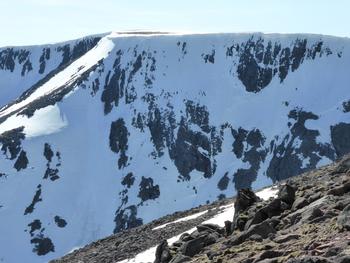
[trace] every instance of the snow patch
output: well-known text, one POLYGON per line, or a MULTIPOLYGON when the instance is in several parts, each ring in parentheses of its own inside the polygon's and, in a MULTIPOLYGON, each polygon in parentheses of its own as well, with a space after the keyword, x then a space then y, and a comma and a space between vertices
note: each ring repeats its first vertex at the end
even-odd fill
POLYGON ((13 129, 24 126, 24 132, 27 138, 30 138, 39 136, 52 134, 58 132, 69 124, 65 115, 61 114, 59 107, 56 104, 52 106, 51 105, 36 111, 33 116, 29 118, 24 115, 14 115, 10 117, 4 122, 0 126, 0 134, 13 129))
POLYGON ((151 230, 154 230, 161 229, 165 227, 170 224, 186 221, 194 219, 199 217, 207 213, 209 211, 205 210, 207 211, 200 212, 183 218, 181 218, 177 220, 167 223, 164 224, 156 227, 151 230))
POLYGON ((260 191, 256 193, 257 196, 264 200, 267 200, 272 197, 275 198, 277 197, 278 189, 276 186, 272 186, 274 187, 267 188, 260 191))

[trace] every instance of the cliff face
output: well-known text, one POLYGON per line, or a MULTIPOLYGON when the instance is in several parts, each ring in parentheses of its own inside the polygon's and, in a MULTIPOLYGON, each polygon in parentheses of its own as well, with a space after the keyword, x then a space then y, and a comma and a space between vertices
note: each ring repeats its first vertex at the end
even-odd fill
POLYGON ((211 34, 197 35, 145 34, 139 35, 113 33, 60 44, 0 49, 0 82, 1 86, 0 135, 1 152, 0 183, 0 230, 0 242, 5 248, 0 256, 6 262, 28 259, 41 262, 63 255, 74 247, 84 245, 99 238, 147 223, 162 216, 235 195, 238 189, 249 188, 257 189, 326 164, 350 151, 350 123, 348 90, 350 61, 350 43, 348 39, 313 35, 211 34), (13 253, 20 248, 23 254, 13 253))

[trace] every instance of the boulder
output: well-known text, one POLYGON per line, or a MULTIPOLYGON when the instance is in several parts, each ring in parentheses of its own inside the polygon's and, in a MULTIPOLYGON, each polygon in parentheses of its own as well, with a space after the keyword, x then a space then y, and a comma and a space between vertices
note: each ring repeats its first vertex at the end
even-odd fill
POLYGON ((255 203, 261 200, 252 190, 248 189, 239 189, 237 197, 234 206, 235 211, 233 221, 233 230, 238 229, 243 230, 246 222, 247 222, 248 218, 241 213, 245 211, 255 203))
POLYGON ((259 224, 253 226, 248 229, 246 233, 247 233, 248 236, 252 236, 253 234, 257 234, 261 236, 264 239, 268 237, 270 233, 276 233, 276 231, 271 225, 269 220, 267 220, 259 224))
POLYGON ((209 260, 213 260, 214 258, 215 257, 221 255, 217 252, 213 251, 210 251, 206 253, 207 256, 209 260))
POLYGON ((314 194, 313 194, 309 196, 307 200, 309 204, 310 203, 311 203, 321 198, 322 196, 323 195, 319 192, 314 194))
POLYGON ((305 219, 309 221, 311 221, 316 218, 320 217, 324 215, 324 213, 321 209, 316 207, 311 210, 310 209, 310 213, 305 215, 304 218, 305 219))
POLYGON ((295 200, 295 194, 296 190, 290 185, 288 184, 284 184, 279 191, 278 196, 281 200, 282 201, 286 203, 291 206, 292 206, 295 200))
POLYGON ((308 205, 309 203, 309 202, 306 198, 302 197, 298 197, 294 202, 292 207, 292 211, 293 209, 294 211, 302 208, 308 205))
POLYGON ((350 181, 345 181, 347 182, 344 182, 341 186, 333 188, 334 189, 329 190, 327 194, 329 195, 340 196, 344 195, 344 194, 349 192, 350 190, 350 181))
POLYGON ((255 234, 251 236, 250 235, 249 240, 257 242, 262 242, 263 240, 263 239, 260 235, 256 234, 255 234))
POLYGON ((225 234, 224 233, 224 229, 219 226, 220 225, 212 224, 201 224, 196 227, 198 232, 215 232, 221 235, 225 234))
POLYGON ((299 224, 310 223, 310 221, 315 219, 315 218, 323 216, 324 214, 321 208, 331 206, 335 201, 333 196, 325 195, 327 196, 325 196, 294 212, 289 214, 286 219, 288 220, 291 225, 295 224, 299 224))
POLYGON ((182 241, 186 242, 192 240, 193 238, 189 233, 185 233, 181 235, 179 239, 182 241))
POLYGON ((350 263, 350 255, 346 255, 348 256, 344 256, 340 258, 335 262, 337 263, 350 263))
POLYGON ((269 234, 274 233, 276 233, 276 231, 271 225, 268 219, 259 224, 254 225, 252 226, 247 230, 236 236, 235 236, 228 241, 228 244, 233 246, 234 245, 238 245, 242 243, 249 238, 254 235, 258 235, 262 238, 264 239, 268 238, 269 234))
POLYGON ((232 226, 232 222, 227 220, 227 221, 224 222, 225 226, 225 235, 227 236, 231 235, 233 231, 232 226))
POLYGON ((252 215, 252 216, 246 223, 244 228, 245 230, 249 229, 252 225, 258 224, 262 222, 268 218, 267 214, 266 214, 262 208, 252 215))
POLYGON ((219 237, 220 236, 216 233, 206 233, 197 237, 192 240, 186 242, 179 248, 179 252, 184 255, 187 256, 192 257, 200 252, 204 247, 212 244, 216 242, 219 237))
POLYGON ((296 240, 300 238, 300 235, 296 234, 288 234, 286 235, 280 236, 274 239, 275 242, 278 243, 285 243, 292 240, 296 240))
POLYGON ((184 243, 180 248, 179 251, 180 253, 186 256, 192 257, 201 251, 204 246, 203 238, 199 237, 184 243))
POLYGON ((286 206, 283 206, 283 200, 282 202, 280 198, 277 198, 273 199, 268 203, 256 212, 250 216, 252 217, 248 219, 245 225, 245 230, 249 229, 251 226, 262 222, 269 218, 280 215, 286 208, 286 206))
POLYGON ((337 222, 338 227, 342 230, 346 230, 350 231, 350 205, 347 205, 343 210, 338 217, 337 222))
POLYGON ((236 214, 237 213, 245 210, 258 201, 260 201, 260 198, 257 196, 255 194, 252 190, 248 189, 240 189, 238 192, 238 193, 234 206, 236 214))
POLYGON ((169 247, 167 241, 168 240, 163 240, 158 246, 156 249, 155 258, 154 263, 168 263, 172 258, 169 247))
POLYGON ((323 255, 325 257, 330 258, 328 257, 333 257, 341 254, 343 250, 343 248, 341 247, 335 246, 333 246, 328 249, 327 250, 323 255))

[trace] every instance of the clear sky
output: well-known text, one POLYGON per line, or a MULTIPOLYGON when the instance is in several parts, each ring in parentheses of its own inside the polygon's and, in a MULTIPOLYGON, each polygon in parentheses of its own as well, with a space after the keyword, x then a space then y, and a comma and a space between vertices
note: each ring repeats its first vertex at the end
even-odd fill
POLYGON ((163 30, 175 32, 251 32, 256 31, 269 33, 273 32, 282 33, 315 33, 350 37, 350 0, 175 0, 171 1, 167 0, 0 0, 1 15, 0 32, 0 46, 49 43, 72 39, 87 35, 112 31, 139 30, 163 30))

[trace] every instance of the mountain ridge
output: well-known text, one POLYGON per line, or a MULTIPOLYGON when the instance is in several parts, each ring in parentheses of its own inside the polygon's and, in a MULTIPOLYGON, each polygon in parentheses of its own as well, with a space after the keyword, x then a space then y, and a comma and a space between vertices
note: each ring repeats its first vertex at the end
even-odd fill
MULTIPOLYGON (((0 142, 2 146, 0 186, 0 216, 4 222, 15 221, 11 227, 1 226, 1 230, 10 241, 0 240, 11 251, 20 246, 31 261, 38 262, 48 260, 101 237, 149 222, 166 214, 183 210, 235 194, 238 189, 249 187, 257 189, 286 178, 329 163, 350 151, 349 138, 350 123, 347 92, 350 44, 342 39, 317 36, 304 37, 255 34, 126 36, 110 34, 100 39, 89 39, 73 46, 53 48, 43 74, 40 73, 40 57, 47 52, 41 47, 19 60, 19 55, 8 56, 10 51, 0 54, 0 84, 10 95, 1 97, 8 106, 0 110, 0 142), (38 248, 50 239, 53 246, 42 255, 37 256, 38 248), (20 98, 10 104, 11 98, 20 98), (31 231, 34 224, 38 228, 31 231)), ((9 262, 21 260, 9 252, 2 256, 9 262)))

